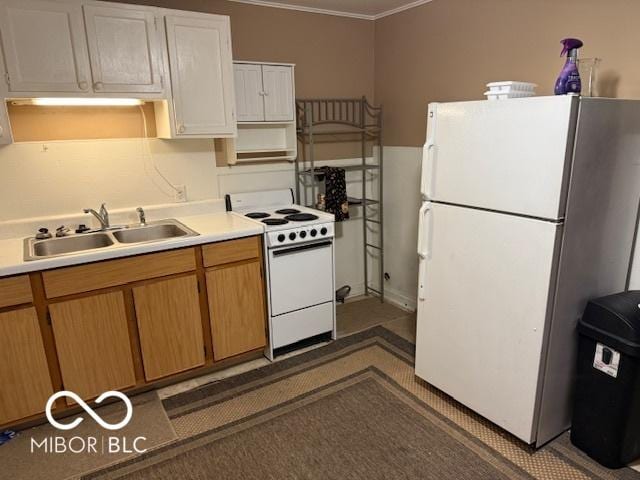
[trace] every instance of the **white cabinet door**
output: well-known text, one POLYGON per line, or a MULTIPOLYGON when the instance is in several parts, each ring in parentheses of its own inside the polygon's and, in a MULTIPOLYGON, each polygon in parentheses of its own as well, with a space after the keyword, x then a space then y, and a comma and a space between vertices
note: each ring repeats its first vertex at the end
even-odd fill
POLYGON ((426 207, 430 209, 422 221, 420 248, 423 258, 421 272, 422 295, 418 307, 416 355, 416 375, 448 394, 460 402, 528 443, 535 440, 536 403, 546 324, 553 296, 554 253, 558 247, 561 226, 555 223, 461 207, 430 203, 426 207))
POLYGON ((153 10, 141 10, 126 8, 85 5, 84 12, 94 90, 96 93, 105 92, 162 92, 160 53, 160 38, 157 31, 153 10))
POLYGON ((7 112, 6 103, 2 102, 0 105, 0 145, 10 144, 12 142, 12 138, 8 116, 7 112))
POLYGON ((235 110, 235 100, 233 88, 233 70, 231 49, 230 24, 228 17, 211 15, 204 18, 197 18, 185 16, 166 16, 166 23, 170 70, 174 106, 176 136, 203 135, 213 135, 230 136, 236 135, 235 110))
POLYGON ((292 68, 288 66, 284 66, 262 65, 263 74, 265 117, 265 121, 292 121, 294 117, 293 82, 292 68))
POLYGON ((234 82, 236 101, 236 113, 238 121, 265 121, 264 96, 262 74, 262 69, 260 65, 252 64, 234 64, 234 82))
POLYGON ((84 92, 90 89, 90 74, 81 7, 79 3, 71 2, 36 0, 4 0, 0 5, 0 29, 9 79, 9 92, 84 92))

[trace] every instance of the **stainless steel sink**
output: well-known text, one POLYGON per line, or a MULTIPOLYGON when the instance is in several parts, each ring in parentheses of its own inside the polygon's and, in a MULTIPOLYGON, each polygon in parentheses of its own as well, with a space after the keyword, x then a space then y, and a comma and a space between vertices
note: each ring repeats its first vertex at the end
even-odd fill
POLYGON ((155 241, 192 235, 194 232, 178 222, 164 223, 151 224, 139 227, 131 227, 125 230, 114 231, 113 234, 118 242, 128 244, 155 241))
POLYGON ((30 246, 34 257, 47 257, 68 254, 87 250, 98 249, 111 246, 115 243, 107 233, 93 233, 91 234, 77 235, 65 237, 34 241, 30 246))
POLYGON ((26 261, 42 259, 65 255, 81 253, 97 249, 111 249, 138 244, 156 242, 182 237, 200 235, 173 218, 157 222, 151 222, 145 225, 134 225, 112 230, 75 234, 63 237, 39 240, 34 237, 27 238, 24 242, 24 257, 26 261))

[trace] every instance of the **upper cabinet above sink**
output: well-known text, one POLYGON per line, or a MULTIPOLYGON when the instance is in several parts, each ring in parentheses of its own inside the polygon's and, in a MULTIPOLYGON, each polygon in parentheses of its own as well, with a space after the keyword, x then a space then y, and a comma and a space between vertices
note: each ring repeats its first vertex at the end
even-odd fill
POLYGON ((163 89, 163 74, 161 58, 161 38, 159 34, 158 20, 153 10, 139 10, 120 6, 108 7, 100 5, 84 5, 84 14, 94 92, 118 93, 122 92, 161 93, 163 89))
POLYGON ((1 0, 0 5, 0 32, 5 55, 8 92, 71 92, 79 94, 89 92, 91 85, 91 78, 82 13, 82 8, 79 3, 37 0, 1 0))
MULTIPOLYGON (((0 45, 5 57, 0 63, 0 101, 30 102, 37 97, 130 98, 154 102, 158 138, 206 138, 235 137, 237 133, 236 123, 230 24, 229 17, 225 16, 137 5, 87 0, 0 0, 0 45)), ((0 143, 10 143, 10 136, 3 123, 4 105, 0 105, 0 143)))
POLYGON ((111 7, 100 4, 44 0, 1 0, 0 31, 6 54, 8 92, 19 94, 59 93, 64 92, 96 96, 111 93, 163 93, 163 72, 161 58, 161 41, 154 9, 124 5, 111 7))

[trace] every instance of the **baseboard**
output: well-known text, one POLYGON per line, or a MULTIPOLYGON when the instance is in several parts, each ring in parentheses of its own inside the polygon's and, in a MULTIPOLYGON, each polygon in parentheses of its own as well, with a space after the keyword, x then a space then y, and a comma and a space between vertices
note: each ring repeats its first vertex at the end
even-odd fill
MULTIPOLYGON (((405 295, 405 294, 387 286, 385 289, 385 301, 399 308, 408 312, 415 312, 417 304, 416 299, 405 295)), ((364 285, 362 282, 361 284, 353 285, 350 293, 347 298, 350 299, 356 297, 363 296, 365 292, 364 285)), ((372 285, 372 287, 377 289, 376 285, 372 285)))
POLYGON ((391 288, 387 287, 385 290, 385 301, 394 305, 403 310, 410 312, 415 312, 417 307, 417 303, 415 298, 408 297, 403 293, 391 288))

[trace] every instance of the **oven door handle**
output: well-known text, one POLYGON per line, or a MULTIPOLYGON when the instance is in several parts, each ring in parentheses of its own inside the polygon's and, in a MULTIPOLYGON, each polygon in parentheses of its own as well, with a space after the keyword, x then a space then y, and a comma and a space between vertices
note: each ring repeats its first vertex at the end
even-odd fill
POLYGON ((323 242, 318 242, 310 244, 302 245, 290 248, 272 251, 273 257, 297 253, 302 251, 314 249, 321 248, 332 245, 332 241, 325 241, 323 242))

